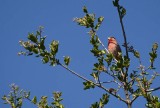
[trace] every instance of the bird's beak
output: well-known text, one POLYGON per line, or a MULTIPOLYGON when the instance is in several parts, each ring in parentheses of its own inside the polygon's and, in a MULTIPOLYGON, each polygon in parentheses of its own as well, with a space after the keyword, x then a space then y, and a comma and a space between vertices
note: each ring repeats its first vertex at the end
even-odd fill
POLYGON ((108 37, 108 41, 109 40, 112 38, 108 37))

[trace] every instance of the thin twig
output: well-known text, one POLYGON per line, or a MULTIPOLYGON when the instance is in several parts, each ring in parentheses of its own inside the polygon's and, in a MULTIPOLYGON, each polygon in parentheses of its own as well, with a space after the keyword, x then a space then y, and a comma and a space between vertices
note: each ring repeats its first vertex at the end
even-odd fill
POLYGON ((101 84, 110 83, 115 83, 119 85, 119 86, 123 86, 115 80, 111 80, 111 81, 100 82, 97 84, 101 84))
POLYGON ((111 83, 115 81, 106 81, 104 82, 100 82, 100 84, 111 83))
POLYGON ((99 79, 100 73, 99 71, 98 74, 98 82, 101 86, 100 77, 99 79))
POLYGON ((160 89, 160 87, 157 87, 157 88, 146 90, 146 92, 150 92, 155 91, 160 89))
POLYGON ((80 75, 67 67, 67 66, 60 63, 57 64, 61 66, 73 74, 82 79, 86 81, 91 81, 86 78, 80 75))
POLYGON ((107 89, 104 87, 100 85, 98 85, 98 87, 103 89, 104 90, 117 98, 122 101, 126 103, 127 103, 127 101, 119 96, 120 95, 115 94, 111 92, 107 89))
POLYGON ((136 99, 140 96, 135 96, 135 98, 134 96, 132 100, 131 101, 131 105, 136 99))
POLYGON ((158 77, 158 73, 156 72, 155 72, 150 79, 149 81, 148 79, 148 84, 151 84, 156 77, 157 75, 158 77))
POLYGON ((108 89, 103 86, 99 84, 95 83, 92 81, 84 77, 70 69, 66 66, 60 63, 56 63, 61 66, 73 74, 82 79, 86 81, 92 82, 94 85, 104 90, 115 97, 122 101, 126 103, 126 100, 125 100, 118 95, 113 93, 108 90, 110 89, 108 89))
POLYGON ((117 92, 121 89, 119 88, 123 88, 123 85, 119 85, 116 91, 117 92))
POLYGON ((12 106, 12 104, 8 99, 7 97, 5 100, 5 101, 12 106))
POLYGON ((104 72, 111 76, 111 77, 114 78, 114 79, 118 85, 122 85, 124 83, 118 79, 118 78, 111 74, 107 71, 104 72), (117 81, 121 82, 122 84, 118 83, 117 81), (116 81, 116 80, 118 80, 116 81))
POLYGON ((138 75, 136 76, 131 80, 127 83, 129 84, 134 81, 136 81, 134 80, 140 76, 141 75, 138 75))

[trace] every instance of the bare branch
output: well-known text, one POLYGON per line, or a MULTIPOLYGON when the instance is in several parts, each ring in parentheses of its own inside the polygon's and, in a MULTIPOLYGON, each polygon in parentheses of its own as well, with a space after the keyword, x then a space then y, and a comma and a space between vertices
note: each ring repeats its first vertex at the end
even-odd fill
POLYGON ((113 96, 126 103, 127 101, 126 100, 122 98, 118 95, 115 93, 109 91, 109 89, 108 89, 103 86, 99 84, 95 83, 92 81, 82 76, 70 69, 66 66, 60 63, 57 64, 61 66, 73 74, 82 79, 86 81, 92 82, 94 85, 104 90, 113 96))
POLYGON ((160 89, 160 87, 157 87, 157 88, 146 90, 146 92, 150 92, 155 91, 160 89))
POLYGON ((116 77, 107 71, 104 71, 113 78, 114 78, 115 83, 117 83, 119 85, 123 85, 123 83, 122 81, 121 81, 116 77), (121 82, 122 84, 118 83, 121 82), (117 81, 116 82, 116 80, 117 80, 117 81), (118 81, 120 82, 117 82, 118 81))
POLYGON ((131 101, 131 105, 136 99, 140 96, 135 96, 135 98, 134 96, 132 100, 131 101))
POLYGON ((57 64, 61 66, 73 74, 82 79, 86 81, 91 81, 86 78, 80 75, 67 67, 67 66, 60 63, 57 64))
POLYGON ((121 26, 124 38, 124 42, 126 53, 127 58, 129 58, 128 51, 127 49, 128 45, 125 31, 122 18, 120 10, 120 6, 118 4, 117 8, 119 16, 121 26))
POLYGON ((101 84, 110 83, 114 83, 118 85, 118 86, 122 86, 123 85, 119 83, 115 80, 111 80, 111 81, 100 82, 97 84, 101 84))

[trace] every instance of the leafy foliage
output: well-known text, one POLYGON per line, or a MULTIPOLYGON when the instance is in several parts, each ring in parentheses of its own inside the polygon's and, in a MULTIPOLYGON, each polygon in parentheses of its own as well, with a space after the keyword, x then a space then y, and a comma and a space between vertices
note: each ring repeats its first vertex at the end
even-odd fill
MULTIPOLYGON (((36 34, 32 33, 29 33, 28 37, 28 41, 19 41, 20 45, 26 49, 25 53, 24 51, 19 52, 18 55, 25 55, 30 56, 34 54, 35 54, 36 57, 40 57, 43 59, 41 59, 44 64, 48 63, 52 66, 54 66, 58 64, 59 62, 58 58, 57 60, 56 58, 56 54, 58 53, 59 42, 55 40, 52 41, 49 46, 50 50, 49 51, 46 49, 45 42, 46 36, 42 36, 43 28, 44 27, 39 27, 39 30, 37 30, 36 34)), ((68 65, 70 61, 69 55, 68 57, 65 57, 64 60, 65 64, 68 65)))
POLYGON ((84 90, 88 89, 93 88, 95 87, 93 82, 89 81, 85 82, 84 83, 83 81, 84 87, 85 85, 84 90))
POLYGON ((65 56, 64 59, 65 66, 66 64, 68 66, 70 62, 70 57, 69 56, 65 56))
MULTIPOLYGON (((56 56, 58 52, 59 48, 59 41, 54 40, 49 44, 49 49, 48 51, 45 42, 46 36, 42 36, 43 28, 44 27, 40 27, 35 33, 28 33, 28 41, 20 41, 20 44, 26 51, 19 52, 19 55, 25 55, 29 56, 34 55, 37 57, 41 57, 42 62, 45 64, 49 63, 52 67, 57 65, 61 66, 73 74, 80 78, 84 80, 83 84, 84 86, 84 90, 86 90, 97 87, 105 91, 105 94, 103 94, 99 101, 92 104, 90 108, 103 108, 109 101, 110 94, 111 95, 125 103, 129 108, 131 108, 132 104, 137 98, 141 96, 145 98, 147 103, 145 104, 147 108, 160 108, 160 101, 158 97, 153 95, 153 91, 159 90, 160 87, 151 88, 153 81, 159 76, 158 72, 155 72, 156 68, 155 69, 154 63, 158 55, 157 53, 158 47, 158 43, 153 44, 151 52, 149 52, 150 58, 150 64, 147 68, 142 64, 141 59, 140 53, 131 45, 127 42, 126 36, 123 24, 123 19, 126 14, 126 9, 119 4, 119 0, 113 0, 113 6, 115 6, 118 12, 123 34, 124 42, 123 46, 126 50, 126 54, 119 53, 119 59, 116 60, 113 54, 109 52, 100 39, 97 33, 101 25, 105 18, 101 16, 97 18, 95 14, 89 12, 85 6, 83 7, 84 17, 79 18, 75 18, 74 21, 79 25, 89 29, 90 43, 92 45, 92 49, 90 51, 93 55, 96 58, 97 62, 93 64, 93 67, 91 75, 92 79, 88 79, 80 75, 69 68, 68 68, 71 58, 68 56, 64 56, 64 66, 56 56), (137 68, 132 71, 128 69, 132 64, 129 56, 130 52, 135 58, 133 59, 138 59, 139 63, 137 68), (100 77, 103 75, 108 77, 107 81, 103 81, 100 77), (117 85, 113 88, 109 88, 106 84, 111 85, 117 85), (121 93, 120 90, 124 91, 124 94, 121 93)), ((10 92, 8 96, 4 95, 2 99, 13 108, 21 108, 24 98, 28 100, 40 108, 65 108, 60 102, 64 99, 61 98, 62 92, 53 92, 53 102, 49 105, 47 100, 47 96, 42 96, 39 102, 36 96, 30 99, 30 92, 26 92, 22 90, 20 92, 18 86, 12 85, 12 92, 10 92)))
POLYGON ((18 86, 14 84, 11 84, 11 86, 10 84, 11 90, 8 95, 4 95, 2 98, 3 101, 4 99, 4 104, 8 104, 13 108, 21 108, 23 104, 23 100, 29 97, 30 96, 30 92, 27 92, 23 90, 20 90, 18 86))
POLYGON ((109 95, 108 94, 104 94, 103 93, 102 98, 100 98, 99 102, 96 102, 92 104, 90 108, 104 108, 104 104, 105 106, 109 101, 109 95))
POLYGON ((152 47, 152 51, 149 53, 150 57, 150 61, 151 63, 150 68, 153 68, 154 70, 154 62, 157 57, 157 55, 158 43, 154 43, 152 47))
POLYGON ((21 108, 23 104, 23 100, 25 99, 29 101, 35 105, 38 107, 36 108, 64 108, 64 107, 61 103, 61 102, 63 99, 61 98, 62 94, 61 92, 53 92, 53 101, 50 106, 48 103, 47 96, 42 96, 39 102, 38 101, 37 97, 35 95, 32 100, 31 98, 30 100, 30 92, 27 92, 23 90, 20 90, 18 86, 14 84, 12 84, 11 87, 11 92, 7 95, 9 96, 4 95, 2 98, 5 102, 5 104, 9 104, 12 108, 21 108))

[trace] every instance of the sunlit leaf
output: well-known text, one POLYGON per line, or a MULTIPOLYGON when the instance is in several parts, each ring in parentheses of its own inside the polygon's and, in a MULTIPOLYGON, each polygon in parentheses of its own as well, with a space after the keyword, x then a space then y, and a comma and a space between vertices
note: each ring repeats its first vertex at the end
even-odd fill
POLYGON ((89 88, 94 88, 96 86, 92 83, 94 82, 88 81, 87 82, 83 82, 84 88, 84 90, 91 89, 89 88))
POLYGON ((35 105, 37 102, 37 97, 35 95, 34 98, 33 97, 32 101, 35 105))
POLYGON ((69 56, 65 56, 64 59, 65 66, 66 64, 68 66, 70 62, 70 57, 69 56))
POLYGON ((138 51, 134 51, 134 55, 136 58, 140 58, 140 55, 138 51))
POLYGON ((35 37, 33 33, 32 33, 28 35, 28 39, 35 43, 38 41, 36 37, 36 35, 35 37))
POLYGON ((44 62, 42 63, 48 63, 49 59, 48 56, 44 56, 46 57, 43 57, 42 61, 44 62))

